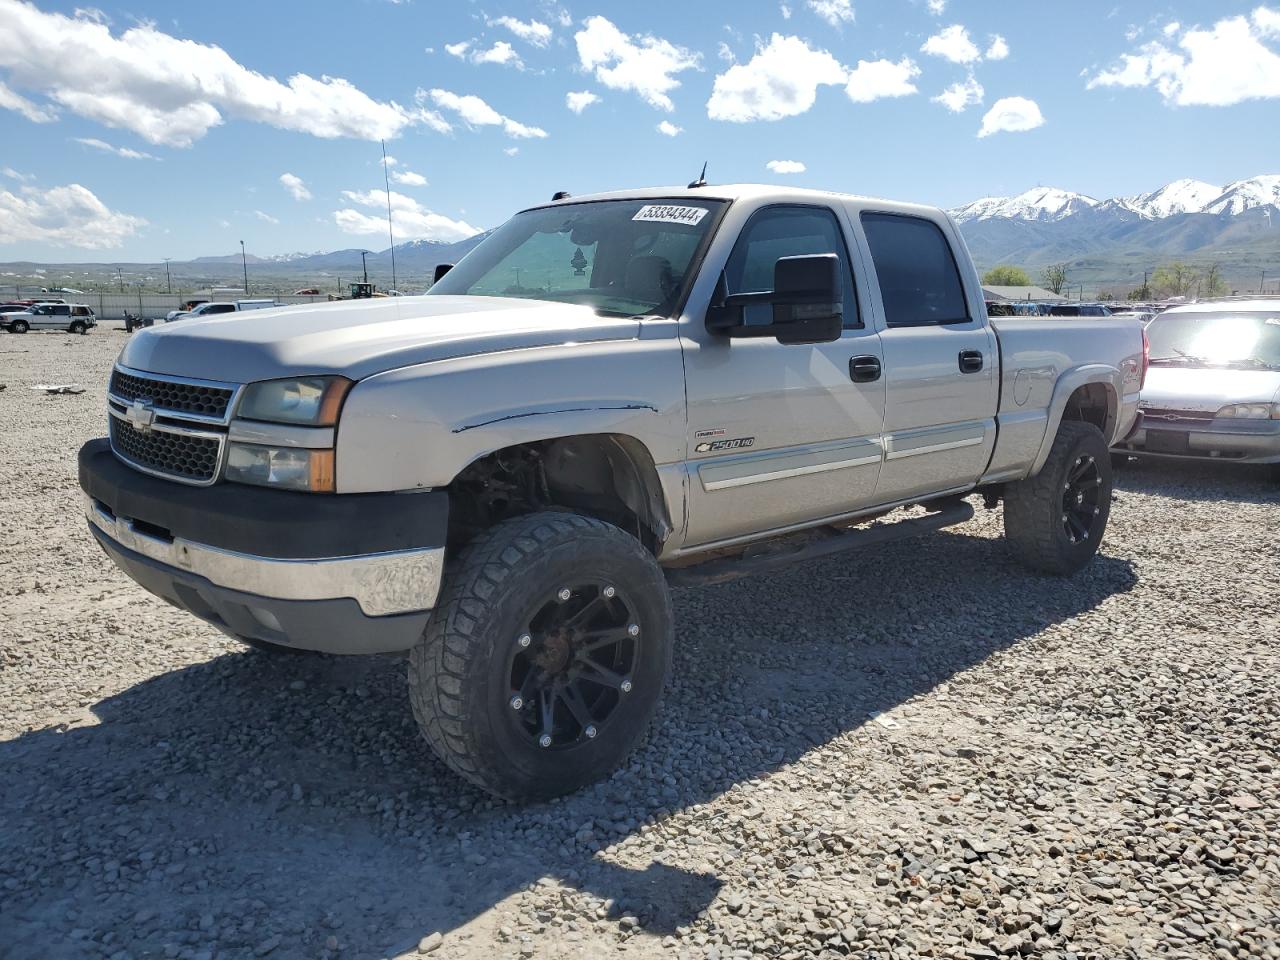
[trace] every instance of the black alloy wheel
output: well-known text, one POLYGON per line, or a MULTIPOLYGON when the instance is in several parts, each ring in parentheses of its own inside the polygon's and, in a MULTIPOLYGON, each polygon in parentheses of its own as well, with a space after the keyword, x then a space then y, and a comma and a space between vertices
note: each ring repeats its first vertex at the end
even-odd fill
POLYGON ((611 717, 633 688, 632 672, 642 653, 643 635, 634 609, 618 586, 597 581, 585 581, 563 587, 535 611, 513 645, 509 667, 511 717, 519 734, 542 749, 563 750, 582 745, 604 733, 611 717))
POLYGON ((1077 544, 1090 538, 1096 521, 1101 512, 1100 497, 1103 486, 1103 479, 1096 460, 1092 455, 1081 454, 1068 471, 1062 498, 1062 521, 1065 533, 1072 544, 1077 544))

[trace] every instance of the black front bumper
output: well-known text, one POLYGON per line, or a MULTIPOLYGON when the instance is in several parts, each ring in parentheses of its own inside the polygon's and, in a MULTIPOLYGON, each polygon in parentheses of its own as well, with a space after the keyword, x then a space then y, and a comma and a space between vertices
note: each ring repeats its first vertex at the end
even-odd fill
POLYGON ((227 483, 198 488, 142 474, 119 462, 104 439, 87 443, 79 453, 79 477, 92 533, 117 565, 148 591, 234 635, 305 649, 347 654, 401 651, 413 646, 427 622, 439 584, 448 520, 448 496, 442 491, 317 496, 227 483))
POLYGON ((236 552, 284 559, 350 556, 444 545, 448 521, 448 495, 440 491, 330 495, 293 492, 229 483, 195 487, 147 475, 125 465, 112 454, 106 438, 86 442, 79 452, 79 483, 85 494, 115 513, 166 530, 170 535, 236 552))

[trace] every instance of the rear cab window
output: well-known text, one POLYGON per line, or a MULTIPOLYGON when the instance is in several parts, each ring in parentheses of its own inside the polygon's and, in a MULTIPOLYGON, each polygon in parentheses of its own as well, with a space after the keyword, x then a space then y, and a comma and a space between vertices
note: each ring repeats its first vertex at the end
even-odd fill
POLYGON ((958 265, 950 245, 940 228, 930 220, 910 215, 865 212, 861 216, 880 290, 888 327, 957 324, 970 322, 971 317, 958 265))

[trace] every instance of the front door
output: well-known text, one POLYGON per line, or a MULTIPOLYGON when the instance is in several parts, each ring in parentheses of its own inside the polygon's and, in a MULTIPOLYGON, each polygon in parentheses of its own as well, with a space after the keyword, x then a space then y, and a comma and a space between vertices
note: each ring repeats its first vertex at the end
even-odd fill
MULTIPOLYGON (((696 327, 685 344, 689 442, 687 459, 689 502, 685 546, 704 545, 847 513, 873 500, 881 460, 880 432, 885 400, 880 337, 864 319, 851 269, 844 223, 834 210, 824 206, 779 205, 762 208, 747 221, 724 268, 727 294, 772 290, 774 267, 780 257, 832 253, 838 256, 843 277, 844 331, 834 343, 784 346, 772 338, 725 338, 696 327)), ((745 322, 754 320, 749 308, 745 322)))
POLYGON ((878 479, 876 500, 887 503, 971 485, 984 473, 995 444, 999 362, 997 348, 985 316, 967 298, 952 247, 940 224, 923 217, 866 212, 860 218, 876 277, 884 324, 882 337, 887 393, 884 433, 885 462, 878 479))

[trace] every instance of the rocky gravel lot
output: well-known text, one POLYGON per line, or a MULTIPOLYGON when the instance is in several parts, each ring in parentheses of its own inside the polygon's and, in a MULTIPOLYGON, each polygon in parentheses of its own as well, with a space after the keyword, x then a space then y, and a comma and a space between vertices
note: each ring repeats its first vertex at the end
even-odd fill
POLYGON ((133 587, 94 546, 80 517, 74 451, 103 428, 105 376, 125 334, 100 328, 89 336, 0 335, 0 702, 0 956, 7 958, 382 958, 813 957, 1280 958, 1280 604, 1280 487, 1260 471, 1153 465, 1125 471, 1102 556, 1070 582, 1028 575, 1006 558, 997 512, 932 538, 793 569, 771 578, 677 593, 677 665, 664 712, 646 747, 612 779, 563 801, 523 808, 497 804, 447 774, 415 732, 399 659, 274 658, 249 651, 133 587), (51 397, 26 388, 41 381, 81 381, 85 394, 51 397))

